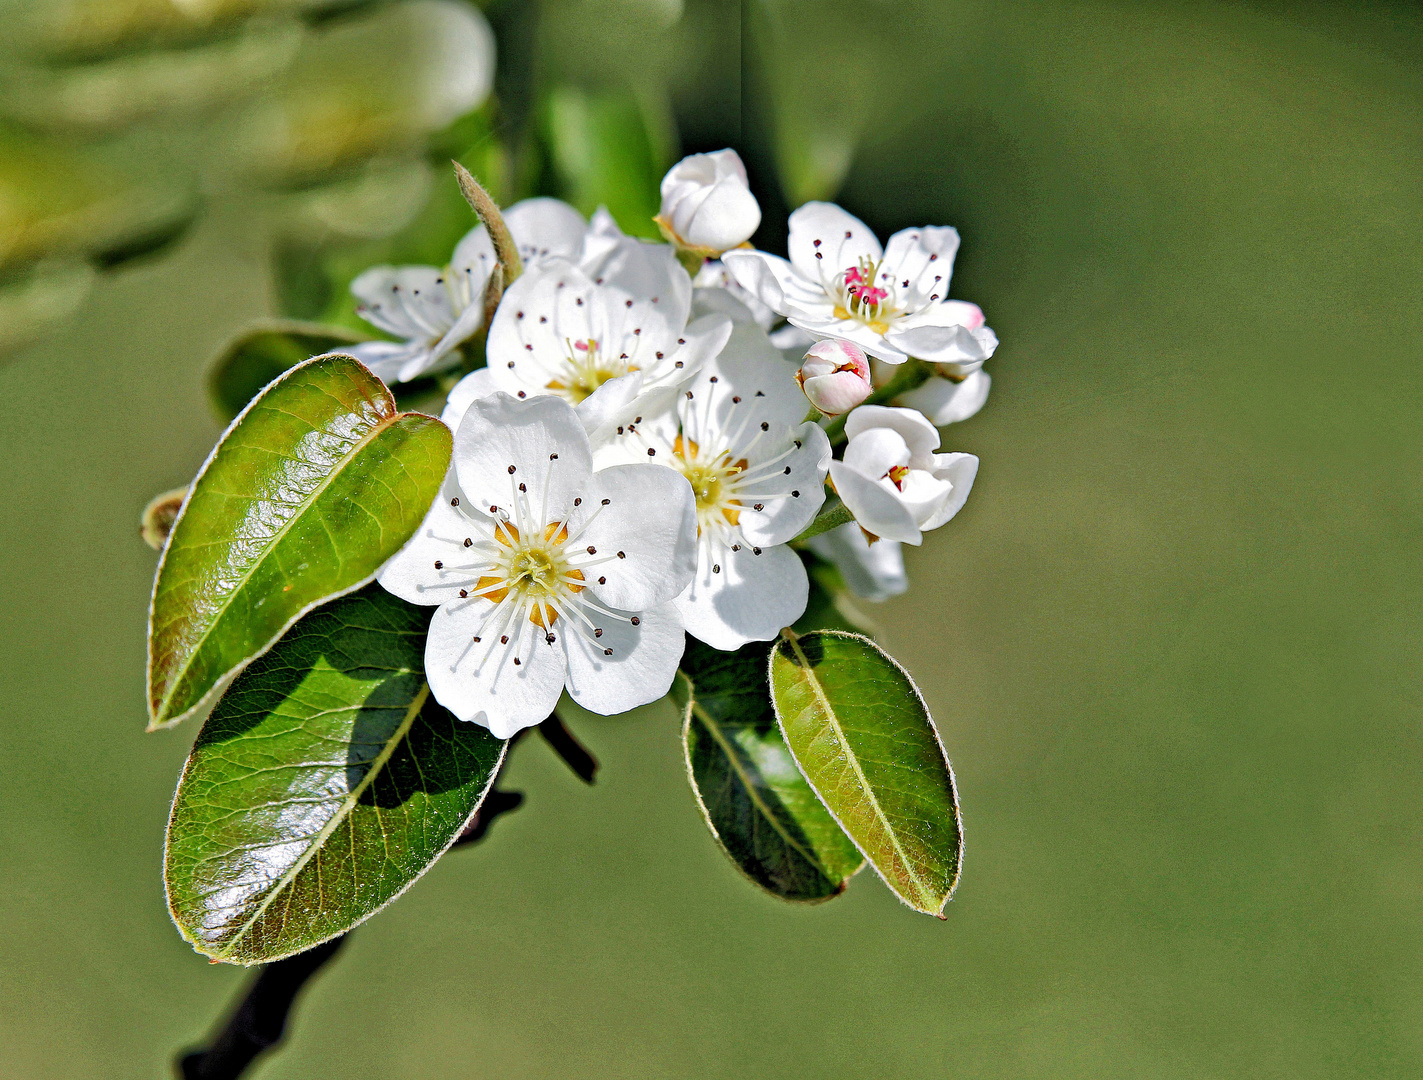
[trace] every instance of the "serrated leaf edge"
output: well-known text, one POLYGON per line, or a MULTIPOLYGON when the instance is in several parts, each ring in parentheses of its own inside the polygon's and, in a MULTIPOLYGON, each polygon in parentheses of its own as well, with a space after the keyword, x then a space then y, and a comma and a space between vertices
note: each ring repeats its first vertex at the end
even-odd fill
MULTIPOLYGON (((964 857, 964 831, 956 781, 951 763, 931 714, 917 684, 904 666, 868 636, 845 631, 825 629, 812 632, 819 635, 837 636, 865 643, 883 655, 906 679, 927 719, 949 776, 958 843, 954 875, 937 908, 921 907, 911 902, 893 885, 827 802, 801 763, 788 736, 773 689, 770 694, 773 711, 792 759, 817 798, 893 894, 911 909, 945 920, 944 911, 961 880, 964 857)), ((811 680, 816 696, 820 699, 832 721, 839 744, 845 751, 901 857, 921 891, 925 891, 902 849, 844 736, 837 719, 817 680, 811 680)), ((799 637, 783 633, 781 640, 774 643, 768 657, 768 688, 773 687, 773 667, 776 655, 783 643, 791 645, 802 662, 803 670, 810 671, 808 660, 799 646, 799 637)))

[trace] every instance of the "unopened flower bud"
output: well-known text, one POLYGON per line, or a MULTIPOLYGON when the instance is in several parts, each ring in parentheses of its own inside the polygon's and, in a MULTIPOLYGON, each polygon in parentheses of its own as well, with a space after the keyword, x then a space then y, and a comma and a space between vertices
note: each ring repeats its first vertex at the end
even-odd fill
POLYGON ((870 367, 866 353, 852 342, 836 339, 826 339, 818 342, 807 351, 804 362, 795 376, 809 401, 826 416, 835 416, 849 411, 863 402, 872 392, 870 367))
POLYGON ((734 150, 726 149, 714 153, 693 155, 683 159, 667 173, 661 184, 661 210, 656 220, 669 241, 704 257, 712 258, 747 241, 760 224, 761 210, 750 190, 744 165, 734 150))

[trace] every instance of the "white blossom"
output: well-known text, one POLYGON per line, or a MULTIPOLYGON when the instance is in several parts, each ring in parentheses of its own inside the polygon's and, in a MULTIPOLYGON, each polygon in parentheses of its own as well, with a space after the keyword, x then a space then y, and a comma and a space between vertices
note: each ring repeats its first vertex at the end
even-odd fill
POLYGON ((604 276, 590 277, 586 270, 565 259, 548 259, 526 272, 506 292, 491 327, 487 344, 488 373, 454 389, 461 397, 500 389, 520 398, 554 394, 575 405, 587 431, 595 437, 624 423, 671 406, 678 384, 721 349, 732 329, 728 317, 715 313, 687 323, 691 301, 691 282, 668 246, 633 243, 637 246, 606 251, 600 255, 604 276))
MULTIPOLYGON (((379 329, 403 340, 399 342, 371 341, 347 349, 387 382, 407 382, 458 361, 458 347, 475 334, 482 326, 485 289, 497 259, 486 228, 482 224, 468 232, 455 248, 450 262, 444 269, 419 265, 371 267, 352 282, 351 290, 360 302, 356 313, 379 329)), ((502 213, 526 267, 550 256, 576 256, 582 245, 588 225, 574 208, 555 199, 541 198, 518 202, 502 213)))
POLYGON ((674 600, 691 579, 696 557, 696 506, 690 487, 681 476, 651 465, 623 465, 594 471, 589 442, 569 403, 552 396, 524 401, 499 393, 471 404, 455 436, 452 466, 441 493, 412 540, 381 569, 383 587, 414 604, 439 605, 427 634, 425 673, 435 698, 462 720, 480 723, 504 739, 547 718, 565 687, 573 701, 603 715, 622 712, 663 696, 672 681, 684 647, 682 619, 674 600))
POLYGON ((718 152, 688 156, 672 168, 661 181, 661 208, 656 220, 669 242, 700 255, 712 257, 746 242, 762 221, 760 207, 750 190, 745 166, 734 150, 725 149, 718 152))
POLYGON ((872 392, 870 363, 864 351, 852 343, 836 339, 824 339, 810 347, 796 375, 797 382, 812 405, 826 416, 836 416, 847 412, 861 404, 872 392))
POLYGON ((834 204, 809 202, 790 215, 789 261, 760 251, 727 251, 721 260, 739 283, 764 303, 816 338, 837 337, 854 342, 873 356, 895 365, 913 357, 948 366, 960 377, 979 369, 997 346, 997 338, 986 325, 969 326, 975 306, 947 299, 953 260, 960 242, 957 231, 949 227, 915 227, 893 234, 886 249, 863 223, 834 204))
POLYGON ((738 321, 726 348, 683 385, 675 407, 622 426, 595 449, 598 461, 657 461, 687 478, 695 495, 698 532, 697 574, 676 602, 689 634, 726 651, 754 640, 769 640, 804 613, 809 586, 803 563, 786 543, 805 528, 824 504, 824 479, 832 453, 827 436, 816 424, 804 422, 805 402, 792 377, 794 371, 752 321, 738 321))
POLYGON ((858 524, 851 521, 812 538, 805 543, 813 552, 835 565, 851 594, 866 600, 881 601, 905 592, 908 586, 901 544, 897 541, 881 538, 871 544, 858 524))
POLYGON ((848 439, 842 460, 830 463, 830 475, 837 493, 864 529, 878 537, 919 545, 922 541, 922 533, 942 526, 956 514, 968 496, 978 469, 978 457, 962 453, 936 454, 940 434, 925 417, 913 409, 863 405, 848 415, 844 431, 848 439))

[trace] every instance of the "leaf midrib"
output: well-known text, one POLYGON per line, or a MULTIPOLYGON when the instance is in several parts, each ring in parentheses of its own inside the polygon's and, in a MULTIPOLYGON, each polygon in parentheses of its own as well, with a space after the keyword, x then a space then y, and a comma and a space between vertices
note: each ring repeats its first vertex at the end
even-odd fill
POLYGON ((819 858, 803 846, 787 832, 775 815, 761 798, 756 787, 751 781, 730 744, 721 732, 718 724, 696 701, 694 696, 690 706, 719 745, 747 791, 752 802, 787 844, 802 855, 830 884, 838 884, 819 858))
POLYGON ((814 675, 808 659, 800 646, 798 638, 786 636, 785 640, 795 652, 807 682, 825 714, 836 739, 842 748, 875 814, 899 857, 906 872, 922 899, 928 902, 935 898, 916 871, 909 857, 900 844, 894 830, 859 764, 858 758, 841 728, 834 710, 819 681, 814 675))
POLYGON ((348 792, 338 809, 301 856, 277 881, 257 908, 229 941, 223 951, 225 955, 231 955, 240 941, 264 914, 270 905, 290 886, 305 867, 318 853, 325 842, 348 818, 364 792, 379 774, 400 743, 406 736, 429 696, 429 683, 422 681, 420 689, 414 697, 402 721, 356 786, 348 792))
POLYGON ((236 597, 297 521, 326 490, 345 466, 382 432, 392 425, 403 414, 396 412, 376 423, 342 458, 340 463, 298 504, 297 508, 273 535, 260 556, 254 560, 222 602, 189 653, 188 659, 170 678, 168 691, 163 697, 153 718, 155 724, 169 722, 168 710, 173 698, 206 642, 236 597))

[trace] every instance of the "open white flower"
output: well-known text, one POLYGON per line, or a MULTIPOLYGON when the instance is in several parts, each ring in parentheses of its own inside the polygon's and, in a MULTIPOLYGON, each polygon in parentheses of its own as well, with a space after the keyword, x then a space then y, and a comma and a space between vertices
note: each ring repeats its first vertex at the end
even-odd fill
POLYGON ((966 501, 978 468, 978 457, 962 453, 936 454, 941 439, 935 427, 914 409, 862 405, 849 414, 844 428, 848 440, 842 461, 831 462, 830 475, 837 492, 863 528, 878 537, 919 545, 923 532, 940 527, 954 516, 966 501))
POLYGON ((760 206, 751 192, 745 167, 735 150, 725 149, 717 152, 687 156, 672 168, 661 182, 661 208, 655 220, 670 243, 705 257, 713 257, 748 240, 761 222, 760 206))
POLYGON ((661 697, 670 686, 684 648, 682 620, 673 599, 688 585, 696 559, 696 504, 686 480, 668 470, 641 464, 593 470, 589 442, 570 405, 554 396, 522 401, 499 393, 472 403, 455 437, 452 468, 440 495, 410 542, 381 569, 383 587, 414 604, 439 605, 428 630, 425 672, 435 698, 462 720, 480 723, 501 738, 546 719, 564 688, 576 703, 602 715, 622 712, 661 697))
POLYGON ((594 438, 633 418, 671 407, 679 383, 721 349, 732 329, 725 315, 710 315, 687 324, 691 298, 691 281, 666 245, 640 245, 621 253, 609 272, 620 282, 638 282, 636 293, 603 278, 594 278, 568 260, 548 259, 524 274, 506 292, 491 327, 487 346, 488 374, 472 382, 475 393, 491 387, 524 398, 554 394, 576 406, 581 420, 594 438))
POLYGON ((689 633, 716 648, 731 650, 753 640, 769 640, 804 613, 809 583, 799 556, 785 544, 809 524, 824 502, 824 480, 831 456, 830 442, 817 424, 803 422, 807 405, 794 380, 794 371, 752 321, 738 322, 726 348, 683 385, 675 408, 619 427, 603 444, 594 443, 598 461, 657 461, 687 478, 695 495, 698 532, 696 576, 676 602, 689 633))
POLYGON ((913 357, 951 366, 960 377, 978 369, 997 347, 996 335, 983 325, 969 326, 975 306, 947 299, 953 260, 959 245, 958 231, 950 227, 915 227, 893 234, 886 249, 863 223, 833 203, 809 202, 790 215, 789 261, 760 251, 727 251, 722 261, 741 285, 796 326, 816 337, 839 337, 854 342, 870 354, 894 365, 913 357))
MULTIPOLYGON (((356 311, 369 323, 403 341, 398 342, 372 341, 348 349, 387 382, 406 382, 457 362, 459 346, 473 336, 482 325, 485 288, 497 260, 487 229, 481 224, 462 237, 445 269, 428 266, 376 266, 359 275, 350 286, 360 303, 356 311)), ((502 213, 527 267, 551 256, 571 256, 579 252, 588 225, 573 207, 552 198, 536 198, 514 204, 502 213)))
POLYGON ((807 543, 811 551, 835 565, 851 594, 866 600, 881 601, 906 592, 908 585, 901 544, 897 541, 882 538, 870 544, 859 524, 851 522, 811 538, 807 543))

